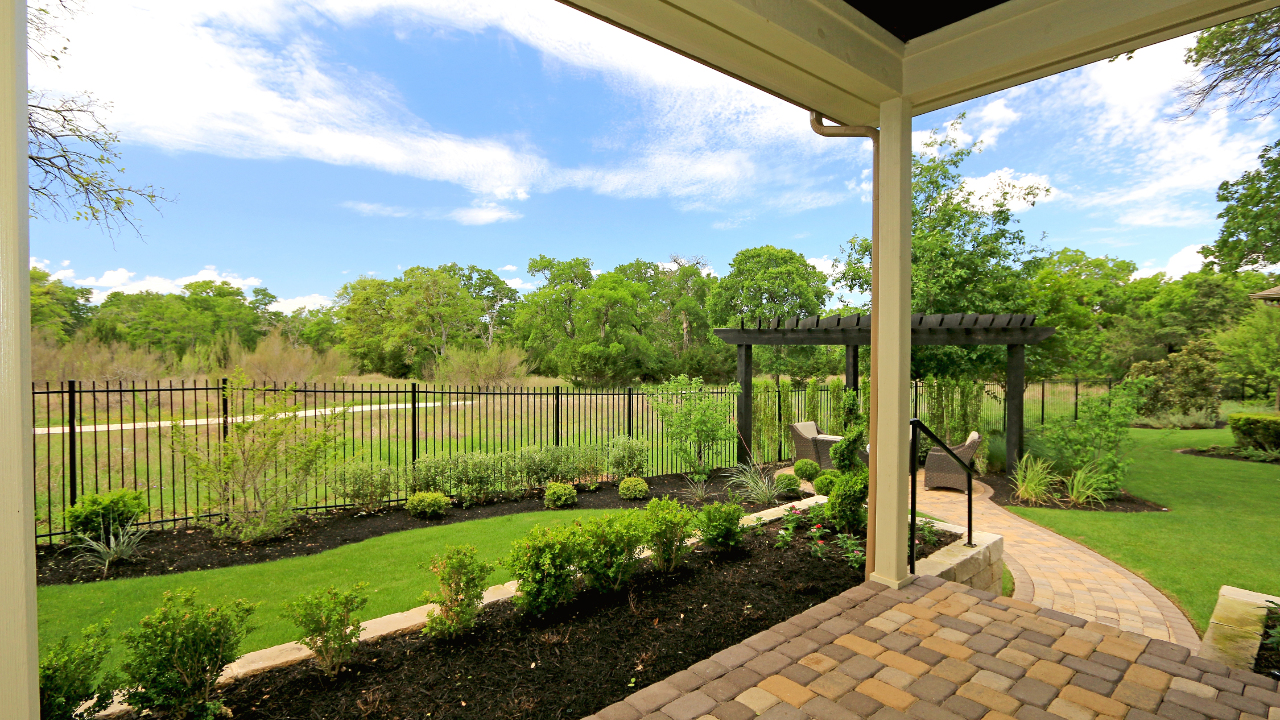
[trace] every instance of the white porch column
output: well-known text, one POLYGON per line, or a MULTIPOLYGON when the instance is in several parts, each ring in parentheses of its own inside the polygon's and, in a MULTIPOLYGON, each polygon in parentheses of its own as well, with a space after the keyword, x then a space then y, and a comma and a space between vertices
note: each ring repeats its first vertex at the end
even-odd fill
POLYGON ((24 0, 4 0, 0 18, 0 718, 7 720, 39 720, 37 662, 38 658, 33 500, 29 315, 26 94, 26 4, 24 0))
POLYGON ((880 104, 879 228, 877 249, 873 257, 872 305, 874 334, 871 349, 871 372, 873 440, 871 467, 875 474, 874 514, 874 567, 868 579, 899 589, 909 580, 907 558, 909 495, 909 412, 911 284, 911 133, 912 105, 901 97, 880 104))

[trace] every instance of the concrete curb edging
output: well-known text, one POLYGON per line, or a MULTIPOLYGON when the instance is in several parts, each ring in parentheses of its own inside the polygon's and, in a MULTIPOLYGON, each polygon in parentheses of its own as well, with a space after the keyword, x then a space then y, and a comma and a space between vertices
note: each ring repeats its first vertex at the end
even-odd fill
POLYGON ((1197 653, 1199 657, 1219 662, 1236 669, 1252 671, 1259 650, 1264 629, 1268 601, 1280 602, 1280 597, 1273 596, 1225 585, 1220 587, 1218 599, 1207 630, 1197 653))

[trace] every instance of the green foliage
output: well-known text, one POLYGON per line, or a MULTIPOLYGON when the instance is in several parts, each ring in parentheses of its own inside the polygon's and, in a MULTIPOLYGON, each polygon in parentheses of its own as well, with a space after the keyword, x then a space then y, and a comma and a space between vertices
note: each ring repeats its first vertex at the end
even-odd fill
MULTIPOLYGON (((963 443, 972 431, 980 431, 981 407, 984 391, 982 383, 967 379, 929 377, 922 382, 922 399, 925 410, 923 414, 926 425, 950 446, 963 443)), ((925 449, 934 445, 927 437, 921 437, 921 446, 925 449)))
POLYGON ((1191 341, 1181 351, 1156 362, 1139 361, 1131 367, 1129 376, 1153 378, 1137 408, 1139 414, 1149 417, 1175 412, 1183 414, 1204 413, 1212 421, 1217 421, 1220 405, 1219 394, 1221 390, 1216 365, 1222 355, 1208 341, 1191 341))
POLYGON ((866 444, 862 432, 854 432, 847 435, 831 447, 829 451, 833 467, 842 472, 850 472, 863 463, 858 455, 859 451, 864 449, 866 444))
POLYGON ((110 620, 84 628, 79 641, 73 644, 69 637, 64 636, 41 658, 39 666, 40 716, 43 720, 87 720, 108 707, 112 700, 112 692, 118 685, 118 679, 113 672, 103 672, 103 665, 112 648, 108 637, 111 627, 110 620), (81 711, 80 707, 90 700, 94 701, 81 711))
POLYGON ((442 517, 450 505, 449 497, 439 492, 416 492, 406 500, 405 508, 410 515, 416 518, 424 518, 428 519, 442 517))
POLYGON ((31 308, 30 315, 33 334, 42 334, 61 345, 69 341, 91 318, 93 309, 89 304, 92 293, 91 288, 85 287, 74 288, 65 284, 60 280, 51 280, 51 273, 32 266, 29 271, 31 308))
POLYGON ((866 520, 866 511, 864 507, 867 500, 869 472, 865 467, 845 474, 837 479, 834 487, 828 496, 827 507, 831 522, 840 531, 851 533, 865 526, 866 520))
MULTIPOLYGON (((1212 340, 1222 355, 1218 368, 1225 374, 1240 377, 1256 378, 1270 385, 1280 384, 1280 363, 1275 362, 1275 358, 1280 357, 1280 307, 1258 304, 1238 324, 1215 335, 1212 340)), ((1280 392, 1276 395, 1280 403, 1280 392)))
POLYGON ((435 491, 454 494, 463 507, 488 504, 503 498, 528 480, 524 472, 526 455, 507 452, 492 453, 471 452, 452 456, 445 456, 421 459, 416 462, 406 483, 406 490, 411 493, 429 491, 435 491))
POLYGON ((1237 446, 1265 451, 1280 451, 1280 415, 1251 414, 1247 413, 1235 413, 1228 416, 1228 424, 1234 437, 1237 446))
POLYGON ((713 549, 720 550, 730 549, 740 544, 745 530, 740 523, 745 511, 740 505, 715 502, 702 508, 697 518, 695 526, 699 533, 703 544, 713 549))
POLYGON ((714 494, 711 486, 706 475, 696 474, 691 474, 685 479, 686 487, 678 492, 679 495, 688 502, 693 503, 703 503, 714 494))
POLYGON ((315 652, 317 665, 328 677, 334 677, 350 659, 359 641, 360 622, 354 615, 368 603, 368 597, 363 593, 368 583, 358 583, 349 590, 340 592, 333 586, 300 597, 284 604, 281 615, 299 628, 303 634, 299 642, 315 652))
POLYGON ((824 496, 829 495, 837 480, 840 474, 824 474, 814 480, 813 483, 815 494, 824 496))
POLYGON ((1234 111, 1246 106, 1256 106, 1259 115, 1267 115, 1275 106, 1276 100, 1270 86, 1277 69, 1275 47, 1280 38, 1280 10, 1267 10, 1214 26, 1199 33, 1195 44, 1186 50, 1185 63, 1197 66, 1197 78, 1182 89, 1185 111, 1189 116, 1214 97, 1230 99, 1229 105, 1234 111))
MULTIPOLYGON (((291 524, 295 515, 294 505, 311 478, 322 475, 346 416, 342 411, 306 419, 299 405, 290 402, 293 387, 278 392, 262 392, 253 414, 229 424, 227 438, 209 440, 203 432, 195 432, 174 421, 171 432, 174 451, 186 461, 188 475, 204 489, 210 508, 221 515, 223 522, 213 528, 219 536, 251 543, 276 536, 291 524)), ((225 390, 228 400, 248 393, 250 386, 245 372, 237 370, 225 390)))
POLYGON ((535 526, 522 538, 513 543, 510 553, 503 564, 518 582, 518 594, 514 601, 518 606, 533 614, 541 614, 572 598, 576 591, 575 564, 578 554, 579 536, 575 529, 557 526, 535 526))
POLYGON ((608 446, 608 471, 614 478, 625 478, 642 476, 648 464, 649 446, 645 441, 620 437, 611 441, 608 446))
MULTIPOLYGON (((820 427, 826 427, 828 423, 824 423, 821 414, 821 398, 822 386, 819 377, 812 377, 809 381, 805 389, 805 411, 806 419, 815 423, 820 427)), ((830 427, 827 432, 831 432, 830 427)))
POLYGON ((774 477, 774 483, 779 496, 799 496, 801 493, 801 488, 800 479, 793 474, 785 473, 777 473, 774 477))
POLYGON ((842 555, 851 567, 862 568, 865 566, 866 554, 862 538, 852 534, 837 534, 835 537, 835 543, 840 549, 842 555))
POLYGON ((127 560, 133 556, 142 540, 148 533, 147 529, 134 525, 115 526, 106 537, 102 538, 81 534, 76 535, 76 561, 101 568, 103 578, 107 577, 111 564, 127 560))
POLYGON ((676 500, 669 498, 655 498, 648 503, 645 514, 645 521, 648 526, 649 538, 647 543, 652 552, 652 558, 655 568, 662 572, 672 572, 680 561, 691 549, 685 543, 691 536, 696 517, 694 513, 676 500))
POLYGON ((122 668, 128 689, 126 700, 136 711, 159 713, 176 718, 203 720, 214 717, 221 711, 221 703, 213 699, 215 683, 224 667, 238 657, 240 644, 251 629, 248 620, 256 607, 240 599, 221 605, 196 605, 194 589, 165 592, 162 605, 140 621, 138 627, 123 633, 123 641, 130 653, 122 668))
POLYGON ((756 505, 771 506, 775 504, 783 490, 779 485, 782 481, 776 476, 764 471, 760 466, 748 463, 739 465, 731 470, 727 486, 736 493, 740 494, 745 501, 756 505))
POLYGON ((707 474, 710 468, 709 455, 716 444, 734 440, 736 431, 730 423, 733 388, 726 391, 707 388, 701 379, 680 375, 648 390, 650 402, 662 422, 664 435, 679 459, 701 474, 707 474))
POLYGON ((149 510, 143 492, 125 489, 119 489, 114 491, 82 497, 77 503, 65 511, 65 519, 68 529, 72 532, 102 541, 111 537, 118 529, 130 526, 149 510))
POLYGON ((628 581, 638 566, 641 551, 649 537, 649 528, 639 513, 630 512, 619 515, 607 515, 577 524, 578 542, 576 563, 588 587, 604 590, 617 590, 628 581))
POLYGON ((1012 478, 1014 483, 1015 491, 1015 497, 1021 501, 1036 505, 1044 504, 1052 499, 1054 487, 1058 480, 1051 463, 1035 456, 1028 454, 1021 459, 1012 478))
POLYGON ((577 492, 573 486, 561 483, 551 482, 546 487, 544 498, 544 505, 548 508, 562 508, 570 506, 577 502, 577 492))
POLYGON ((1103 504, 1110 495, 1109 478, 1101 473, 1097 468, 1096 464, 1091 462, 1077 469, 1069 475, 1063 478, 1063 484, 1066 496, 1072 502, 1078 505, 1103 504))
POLYGON ((1108 499, 1117 496, 1131 460, 1124 455, 1131 442, 1129 428, 1137 414, 1137 405, 1149 388, 1150 380, 1135 377, 1117 385, 1106 395, 1081 398, 1079 405, 1079 420, 1074 420, 1070 417, 1056 417, 1049 420, 1031 445, 1032 450, 1051 462, 1058 473, 1065 475, 1092 463, 1106 480, 1102 490, 1104 497, 1108 499))
POLYGON ((1258 158, 1259 168, 1245 171, 1237 180, 1223 182, 1218 186, 1217 201, 1226 204, 1217 216, 1223 222, 1218 237, 1213 246, 1203 248, 1202 253, 1225 271, 1236 271, 1253 266, 1275 264, 1280 261, 1280 240, 1277 236, 1278 225, 1272 209, 1280 198, 1280 145, 1272 144, 1263 148, 1258 158))
POLYGON ((826 428, 827 434, 838 435, 843 435, 845 431, 845 417, 844 410, 846 393, 844 382, 841 378, 835 378, 830 382, 828 389, 831 412, 826 428))
POLYGON ((916 525, 917 540, 925 545, 936 545, 939 541, 938 529, 935 521, 927 518, 918 518, 916 525))
POLYGON ((789 426, 796 421, 794 408, 791 399, 791 383, 774 383, 762 378, 753 379, 752 426, 752 457, 762 461, 769 458, 777 460, 793 456, 794 449, 789 426))
POLYGON ((807 459, 801 459, 796 461, 794 468, 794 475, 802 480, 813 481, 822 471, 817 462, 807 459))
POLYGON ((619 495, 622 499, 629 500, 641 500, 648 496, 649 492, 649 488, 646 482, 642 479, 638 477, 627 477, 619 484, 619 495))
POLYGON ((400 477, 395 469, 370 464, 368 460, 352 459, 336 470, 335 477, 338 497, 367 513, 374 513, 385 509, 392 494, 400 489, 400 477))
POLYGON ((100 304, 88 329, 88 335, 104 343, 123 342, 135 348, 146 347, 163 353, 172 360, 180 359, 200 347, 219 350, 224 356, 229 345, 235 342, 252 349, 273 321, 281 316, 266 308, 276 298, 263 288, 255 288, 253 298, 247 298, 243 290, 224 281, 219 283, 205 280, 186 284, 181 295, 150 292, 131 294, 113 292, 100 304))
POLYGON ((479 559, 477 548, 473 546, 447 546, 444 555, 434 555, 429 567, 439 578, 439 592, 423 594, 423 601, 438 604, 438 610, 429 617, 423 630, 424 634, 440 636, 454 636, 473 627, 482 600, 488 578, 496 567, 479 559))

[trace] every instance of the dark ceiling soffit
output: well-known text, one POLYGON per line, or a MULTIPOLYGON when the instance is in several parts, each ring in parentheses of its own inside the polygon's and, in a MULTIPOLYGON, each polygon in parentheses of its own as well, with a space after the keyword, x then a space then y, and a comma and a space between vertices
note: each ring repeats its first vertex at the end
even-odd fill
POLYGON ((844 0, 847 4, 904 42, 917 38, 1002 4, 1006 0, 954 0, 950 2, 929 4, 928 9, 916 3, 886 2, 882 0, 844 0))
MULTIPOLYGON (((1041 342, 1056 332, 1056 327, 1034 327, 1036 316, 1031 314, 977 315, 973 314, 925 315, 917 314, 911 317, 912 345, 1029 345, 1041 342)), ((871 319, 866 315, 851 316, 775 318, 767 321, 757 320, 754 328, 742 321, 739 328, 720 328, 712 331, 723 341, 736 345, 870 345, 871 319)))

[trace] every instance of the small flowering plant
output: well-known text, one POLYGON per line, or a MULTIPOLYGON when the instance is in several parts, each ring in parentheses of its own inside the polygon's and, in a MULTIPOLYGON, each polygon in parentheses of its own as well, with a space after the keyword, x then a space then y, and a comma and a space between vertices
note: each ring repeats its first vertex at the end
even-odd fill
POLYGON ((849 534, 838 534, 835 538, 835 544, 839 546, 842 554, 848 563, 853 567, 860 568, 865 566, 866 555, 862 539, 856 536, 849 534))

